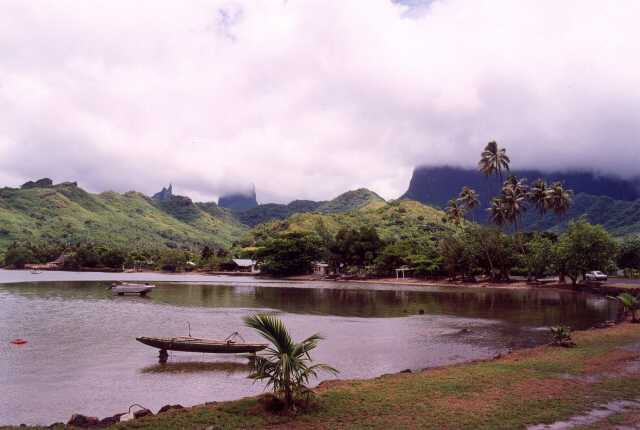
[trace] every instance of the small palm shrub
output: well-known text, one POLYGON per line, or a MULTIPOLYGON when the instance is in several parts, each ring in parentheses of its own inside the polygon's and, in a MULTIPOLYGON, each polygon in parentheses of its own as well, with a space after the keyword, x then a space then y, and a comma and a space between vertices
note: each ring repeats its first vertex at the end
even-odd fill
POLYGON ((291 337, 284 323, 278 318, 270 314, 262 313, 247 317, 243 320, 247 326, 254 329, 272 345, 250 360, 251 373, 248 377, 257 380, 266 380, 267 387, 271 387, 275 395, 280 397, 284 402, 284 407, 288 410, 295 408, 295 401, 312 393, 307 386, 312 377, 317 377, 318 372, 322 371, 337 374, 337 370, 325 364, 313 364, 310 352, 317 347, 319 341, 323 339, 320 335, 315 334, 299 342, 295 342, 291 337))
POLYGON ((557 326, 550 327, 550 331, 552 339, 552 344, 556 346, 571 347, 576 346, 572 339, 572 332, 570 327, 562 325, 557 326))
POLYGON ((632 321, 634 323, 640 322, 640 318, 638 317, 638 313, 640 310, 640 300, 635 296, 629 293, 624 292, 615 297, 609 295, 608 298, 618 301, 623 307, 623 318, 625 318, 629 315, 631 315, 632 321))

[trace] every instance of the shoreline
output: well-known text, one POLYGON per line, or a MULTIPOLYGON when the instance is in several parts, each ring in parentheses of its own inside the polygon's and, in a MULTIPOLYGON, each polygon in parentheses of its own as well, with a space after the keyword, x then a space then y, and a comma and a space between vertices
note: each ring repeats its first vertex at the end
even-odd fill
MULTIPOLYGON (((640 284, 609 283, 597 284, 577 284, 553 282, 545 283, 532 283, 522 280, 514 280, 506 282, 492 282, 482 281, 474 282, 452 281, 445 279, 432 280, 419 278, 385 278, 333 279, 311 274, 286 277, 274 277, 248 272, 197 271, 179 272, 170 272, 149 270, 132 272, 126 271, 87 269, 81 270, 43 270, 37 274, 50 273, 65 273, 76 274, 91 273, 115 276, 122 275, 120 279, 114 279, 114 281, 122 280, 131 281, 166 282, 143 278, 148 274, 151 278, 159 276, 176 277, 192 277, 196 279, 188 282, 195 282, 199 278, 220 276, 233 277, 250 277, 257 281, 272 282, 302 282, 368 284, 376 285, 422 287, 431 288, 451 288, 522 290, 533 290, 538 289, 583 292, 599 295, 615 295, 625 292, 640 294, 640 284), (128 274, 136 278, 127 278, 128 274)), ((0 270, 8 272, 30 274, 30 269, 8 269, 2 268, 0 270)), ((36 278, 23 280, 16 282, 44 282, 36 278)))
POLYGON ((521 290, 528 289, 532 290, 539 289, 548 289, 565 290, 580 292, 586 292, 596 294, 618 294, 623 292, 640 293, 640 285, 610 284, 575 284, 554 282, 548 283, 540 283, 536 284, 525 281, 521 281, 499 282, 500 283, 482 281, 476 282, 471 282, 440 280, 433 281, 417 278, 376 278, 354 279, 328 279, 319 277, 312 275, 304 275, 282 278, 283 280, 296 281, 340 282, 351 283, 394 285, 424 287, 455 288, 486 289, 500 289, 521 290))
MULTIPOLYGON (((383 427, 389 424, 386 409, 399 410, 401 420, 390 426, 417 425, 426 428, 439 428, 466 413, 461 425, 466 427, 475 419, 481 418, 476 428, 523 428, 535 424, 545 424, 569 418, 597 407, 599 403, 640 398, 640 325, 623 322, 606 328, 594 328, 573 332, 577 347, 569 348, 546 345, 519 349, 493 358, 410 371, 403 371, 362 380, 332 379, 322 381, 313 389, 319 405, 297 415, 280 415, 264 411, 265 394, 221 402, 209 402, 115 424, 109 427, 116 429, 189 428, 246 428, 257 425, 290 428, 312 427, 321 428, 383 427), (487 426, 486 413, 493 413, 492 405, 512 402, 514 388, 520 395, 516 402, 531 403, 523 417, 521 408, 498 415, 502 425, 487 426), (420 404, 425 401, 442 410, 418 408, 414 417, 406 402, 420 404), (372 403, 383 402, 384 407, 378 410, 372 403), (380 389, 386 392, 386 396, 380 396, 380 389), (506 419, 502 414, 515 414, 506 419), (554 402, 552 406, 545 406, 548 401, 554 402), (447 414, 456 412, 455 418, 447 414), (471 393, 477 396, 469 400, 471 393)), ((17 426, 3 426, 0 422, 0 429, 25 428, 17 426)), ((65 428, 58 423, 59 427, 31 426, 27 428, 65 428)))

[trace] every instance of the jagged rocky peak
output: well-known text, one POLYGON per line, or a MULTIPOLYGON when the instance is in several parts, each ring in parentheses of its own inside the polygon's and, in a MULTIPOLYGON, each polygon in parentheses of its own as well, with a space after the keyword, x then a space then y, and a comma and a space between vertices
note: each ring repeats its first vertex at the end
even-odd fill
POLYGON ((258 204, 256 197, 255 185, 252 185, 251 189, 245 192, 241 191, 233 192, 219 197, 218 202, 218 207, 226 208, 235 211, 243 211, 255 208, 258 204))
POLYGON ((170 201, 173 196, 172 188, 172 184, 169 184, 169 186, 165 188, 164 186, 161 191, 153 195, 152 199, 159 201, 170 201))
POLYGON ((21 186, 21 189, 40 188, 48 188, 53 186, 53 182, 51 179, 47 178, 43 178, 35 181, 29 181, 25 183, 21 186))

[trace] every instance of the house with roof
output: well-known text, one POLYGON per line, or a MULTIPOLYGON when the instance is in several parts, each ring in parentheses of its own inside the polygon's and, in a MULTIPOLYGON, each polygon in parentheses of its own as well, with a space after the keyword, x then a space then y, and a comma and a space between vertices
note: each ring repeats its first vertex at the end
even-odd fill
POLYGON ((330 270, 329 266, 330 265, 325 262, 321 261, 317 261, 312 263, 314 276, 315 275, 321 276, 325 276, 328 275, 330 270))
POLYGON ((236 266, 236 271, 242 272, 255 273, 259 271, 256 268, 256 261, 251 259, 232 259, 232 261, 236 266))

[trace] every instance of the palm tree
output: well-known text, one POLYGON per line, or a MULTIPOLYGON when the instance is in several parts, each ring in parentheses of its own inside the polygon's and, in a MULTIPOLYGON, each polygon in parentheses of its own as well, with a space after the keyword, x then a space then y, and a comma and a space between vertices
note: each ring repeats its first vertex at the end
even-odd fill
POLYGON ((636 297, 629 293, 621 293, 616 297, 608 296, 608 298, 616 300, 620 302, 623 307, 623 314, 625 318, 627 314, 631 314, 633 323, 638 323, 640 320, 637 315, 637 311, 640 310, 640 300, 636 297))
POLYGON ((491 200, 490 206, 487 210, 489 211, 489 221, 499 226, 503 226, 508 220, 508 218, 504 207, 504 203, 502 197, 496 197, 491 200))
POLYGON ((446 208, 445 209, 447 222, 450 222, 456 225, 460 225, 465 217, 465 208, 455 200, 450 200, 446 208))
POLYGON ((505 182, 502 191, 502 195, 501 197, 503 210, 507 221, 514 225, 515 232, 518 233, 518 223, 521 217, 526 210, 526 202, 528 194, 528 187, 524 179, 519 179, 512 175, 505 182))
POLYGON ((457 199, 457 201, 461 203, 465 209, 465 211, 471 211, 477 207, 480 203, 479 196, 477 192, 473 189, 467 186, 464 186, 461 191, 457 199))
POLYGON ((527 208, 526 204, 528 193, 528 187, 524 179, 519 179, 512 174, 504 183, 500 197, 493 199, 489 211, 489 220, 499 226, 501 226, 507 223, 513 224, 517 243, 518 243, 523 256, 527 254, 519 234, 519 220, 527 208))
POLYGON ((564 188, 561 182, 555 182, 546 190, 546 196, 547 206, 559 217, 561 217, 571 208, 573 192, 564 188))
POLYGON ((264 313, 260 313, 244 318, 245 325, 256 330, 263 337, 273 345, 265 349, 263 353, 252 358, 251 362, 252 372, 249 377, 256 380, 267 380, 267 387, 271 386, 275 394, 282 396, 287 409, 293 408, 295 399, 301 395, 309 392, 307 385, 311 377, 317 377, 319 371, 325 371, 330 373, 337 374, 337 370, 325 364, 312 364, 310 352, 317 347, 319 341, 323 339, 319 334, 315 334, 298 343, 294 342, 282 321, 273 315, 264 313))
POLYGON ((481 154, 481 158, 478 164, 479 170, 488 177, 494 174, 498 175, 502 183, 502 174, 503 170, 509 171, 510 160, 506 153, 506 148, 499 148, 495 141, 490 141, 481 154))
POLYGON ((529 192, 528 197, 529 201, 533 204, 541 216, 545 214, 549 208, 548 189, 546 182, 542 179, 537 179, 532 185, 529 192))

